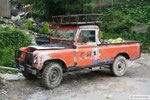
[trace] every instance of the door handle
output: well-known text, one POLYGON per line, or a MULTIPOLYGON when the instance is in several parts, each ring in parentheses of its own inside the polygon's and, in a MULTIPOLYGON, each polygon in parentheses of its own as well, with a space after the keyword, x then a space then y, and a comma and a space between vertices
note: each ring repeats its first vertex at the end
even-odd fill
POLYGON ((93 52, 95 56, 96 54, 95 50, 94 52, 93 52))

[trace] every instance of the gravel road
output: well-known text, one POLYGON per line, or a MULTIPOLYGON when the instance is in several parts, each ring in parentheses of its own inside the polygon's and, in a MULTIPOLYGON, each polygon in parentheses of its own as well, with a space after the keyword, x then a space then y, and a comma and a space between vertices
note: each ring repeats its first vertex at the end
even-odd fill
POLYGON ((121 77, 113 77, 108 69, 104 69, 100 71, 92 72, 91 70, 87 69, 73 72, 69 72, 64 75, 63 80, 60 86, 54 89, 50 89, 50 90, 46 89, 42 86, 40 82, 41 81, 40 79, 34 80, 27 80, 22 77, 16 80, 4 80, 5 84, 0 90, 0 100, 129 100, 129 96, 134 95, 150 95, 150 54, 142 54, 141 58, 137 60, 129 62, 129 67, 127 72, 125 76, 121 77))

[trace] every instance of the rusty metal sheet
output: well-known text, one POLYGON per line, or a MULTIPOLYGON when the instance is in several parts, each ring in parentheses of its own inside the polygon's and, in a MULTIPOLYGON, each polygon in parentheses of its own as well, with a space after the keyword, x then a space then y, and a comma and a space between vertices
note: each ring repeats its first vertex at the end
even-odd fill
POLYGON ((11 0, 0 0, 0 17, 5 17, 10 18, 11 16, 11 0))

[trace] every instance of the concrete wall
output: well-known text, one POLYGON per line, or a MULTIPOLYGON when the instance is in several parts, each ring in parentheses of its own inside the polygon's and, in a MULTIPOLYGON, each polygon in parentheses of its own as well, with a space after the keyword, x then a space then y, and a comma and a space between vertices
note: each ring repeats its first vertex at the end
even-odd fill
POLYGON ((11 0, 0 0, 0 17, 5 17, 10 18, 11 16, 11 0))

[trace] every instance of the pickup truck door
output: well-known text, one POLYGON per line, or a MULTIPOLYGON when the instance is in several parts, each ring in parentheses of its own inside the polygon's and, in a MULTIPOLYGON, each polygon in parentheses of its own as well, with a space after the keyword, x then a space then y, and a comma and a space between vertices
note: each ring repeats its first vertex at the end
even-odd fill
POLYGON ((99 31, 95 29, 80 29, 79 32, 77 41, 76 46, 77 46, 76 50, 76 54, 74 55, 76 55, 75 60, 77 68, 78 67, 84 66, 88 66, 96 64, 98 59, 99 54, 98 51, 96 39, 96 33, 99 31))

